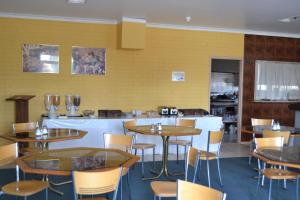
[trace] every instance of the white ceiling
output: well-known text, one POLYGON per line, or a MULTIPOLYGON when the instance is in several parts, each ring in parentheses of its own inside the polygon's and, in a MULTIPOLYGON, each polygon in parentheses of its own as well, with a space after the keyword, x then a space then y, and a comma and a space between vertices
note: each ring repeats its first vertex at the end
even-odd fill
POLYGON ((111 23, 117 23, 122 17, 141 18, 146 19, 148 26, 168 27, 189 29, 210 30, 232 32, 236 32, 294 37, 300 38, 300 20, 288 23, 278 22, 279 19, 295 16, 300 16, 300 0, 87 0, 87 5, 70 5, 64 0, 0 0, 0 16, 45 19, 52 19, 72 21, 102 22, 111 23), (191 20, 189 23, 185 21, 185 16, 191 16, 191 20))

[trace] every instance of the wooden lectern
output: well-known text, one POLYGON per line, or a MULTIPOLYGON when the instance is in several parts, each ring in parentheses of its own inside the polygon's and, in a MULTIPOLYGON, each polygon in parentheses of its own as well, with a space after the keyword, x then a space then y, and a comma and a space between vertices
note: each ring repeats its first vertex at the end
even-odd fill
POLYGON ((15 101, 15 122, 18 123, 28 122, 29 118, 28 105, 29 100, 36 96, 33 95, 16 95, 6 99, 8 101, 15 101))

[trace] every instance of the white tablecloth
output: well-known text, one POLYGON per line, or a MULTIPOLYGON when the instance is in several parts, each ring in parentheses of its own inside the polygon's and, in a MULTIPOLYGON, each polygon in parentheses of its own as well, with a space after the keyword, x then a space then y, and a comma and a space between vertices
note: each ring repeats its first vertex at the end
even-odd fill
MULTIPOLYGON (((77 147, 91 147, 102 148, 104 147, 103 138, 103 134, 106 133, 123 134, 123 121, 132 120, 127 118, 109 119, 92 119, 86 118, 64 119, 52 119, 44 118, 43 121, 43 125, 45 125, 49 128, 72 128, 87 131, 88 133, 84 138, 80 139, 51 143, 49 145, 50 149, 66 148, 77 147)), ((193 142, 193 146, 197 148, 202 150, 206 150, 207 144, 207 138, 209 130, 219 130, 223 125, 221 117, 206 116, 204 117, 184 117, 187 119, 196 119, 196 128, 202 129, 202 133, 198 136, 194 136, 193 142)), ((159 122, 163 125, 174 125, 176 118, 157 117, 159 118, 137 118, 137 125, 148 125, 155 124, 159 122)), ((161 137, 157 136, 148 136, 137 134, 137 142, 145 142, 154 143, 157 145, 156 150, 157 154, 162 152, 162 142, 161 137)), ((175 146, 171 145, 169 149, 169 153, 175 153, 175 146)), ((146 150, 144 154, 152 154, 152 150, 146 150)), ((180 153, 183 153, 183 148, 181 148, 180 153)), ((181 137, 188 139, 191 137, 187 136, 188 137, 181 137)))

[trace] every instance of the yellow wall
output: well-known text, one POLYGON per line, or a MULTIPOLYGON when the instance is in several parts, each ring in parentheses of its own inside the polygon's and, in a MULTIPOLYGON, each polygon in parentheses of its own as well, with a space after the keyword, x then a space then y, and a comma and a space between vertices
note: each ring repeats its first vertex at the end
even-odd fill
MULTIPOLYGON (((128 112, 132 109, 156 110, 159 105, 175 106, 182 108, 195 108, 199 107, 208 109, 209 99, 209 71, 210 56, 243 58, 243 42, 244 36, 240 34, 177 30, 152 28, 147 27, 146 40, 146 48, 142 50, 126 50, 118 49, 117 25, 90 24, 36 20, 29 20, 0 18, 0 111, 0 135, 10 130, 10 125, 14 120, 14 103, 5 101, 6 98, 16 94, 32 94, 37 96, 30 101, 30 120, 37 120, 44 111, 43 102, 43 94, 48 93, 56 93, 63 95, 70 93, 80 94, 82 98, 81 110, 86 109, 121 109, 128 112), (55 74, 22 73, 22 60, 21 47, 23 43, 36 44, 53 44, 60 45, 60 74, 55 74), (71 45, 78 46, 107 48, 107 76, 75 75, 70 75, 71 63, 71 45), (171 74, 173 70, 185 71, 186 77, 186 82, 171 82, 171 74)), ((60 112, 66 112, 63 105, 60 112)))

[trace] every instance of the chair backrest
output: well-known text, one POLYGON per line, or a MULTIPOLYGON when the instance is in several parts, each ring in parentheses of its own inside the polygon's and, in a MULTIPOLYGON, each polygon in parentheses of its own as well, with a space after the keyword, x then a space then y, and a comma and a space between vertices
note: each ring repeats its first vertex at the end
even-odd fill
POLYGON ((105 148, 110 148, 117 149, 128 152, 127 151, 131 152, 132 148, 133 141, 133 137, 130 135, 112 134, 106 134, 108 133, 104 134, 104 144, 105 148))
POLYGON ((25 123, 13 123, 13 131, 14 135, 17 134, 26 133, 31 131, 35 131, 37 126, 37 122, 29 122, 25 123))
POLYGON ((255 144, 257 149, 264 148, 279 148, 283 147, 284 142, 284 138, 282 137, 274 137, 270 138, 255 138, 255 144))
POLYGON ((177 182, 177 200, 224 200, 226 199, 226 195, 219 191, 202 185, 189 182, 178 179, 177 182))
POLYGON ((195 128, 196 120, 194 119, 185 119, 177 118, 176 121, 176 126, 180 126, 189 127, 195 128))
POLYGON ((1 139, 0 154, 0 166, 4 166, 9 164, 14 163, 18 155, 17 143, 14 143, 7 140, 1 139))
POLYGON ((189 165, 190 166, 194 168, 194 173, 198 172, 197 171, 198 164, 199 160, 199 150, 193 147, 189 146, 188 152, 187 155, 187 157, 185 171, 185 179, 187 182, 188 173, 189 169, 189 165))
POLYGON ((208 152, 210 152, 210 146, 213 145, 217 145, 218 147, 217 152, 219 153, 223 137, 224 133, 224 131, 222 130, 218 131, 209 131, 208 134, 207 151, 208 152))
POLYGON ((114 191, 114 195, 113 200, 116 200, 120 178, 122 173, 122 167, 113 169, 97 172, 73 171, 72 176, 73 174, 74 195, 74 199, 76 200, 78 199, 78 195, 94 195, 107 193, 112 192, 114 191))
POLYGON ((283 137, 284 139, 284 143, 285 145, 288 144, 290 135, 290 132, 288 131, 277 131, 267 130, 263 130, 263 136, 264 138, 279 137, 283 137))
POLYGON ((129 127, 137 126, 136 125, 136 120, 130 120, 128 121, 123 121, 123 127, 124 133, 126 136, 129 127))
POLYGON ((273 119, 263 119, 251 118, 251 125, 254 126, 263 125, 267 126, 271 126, 273 122, 273 119))

